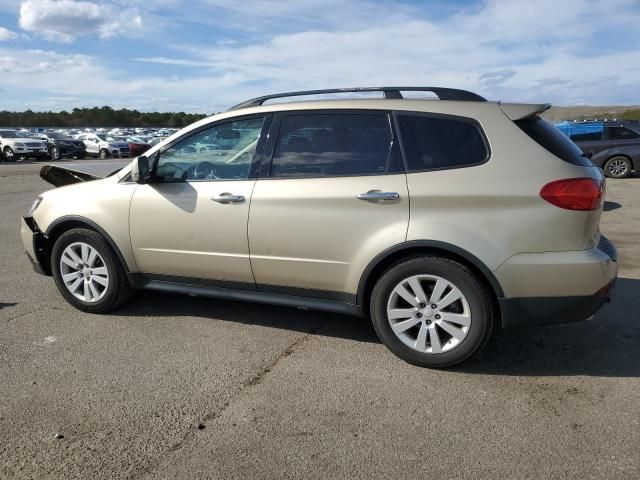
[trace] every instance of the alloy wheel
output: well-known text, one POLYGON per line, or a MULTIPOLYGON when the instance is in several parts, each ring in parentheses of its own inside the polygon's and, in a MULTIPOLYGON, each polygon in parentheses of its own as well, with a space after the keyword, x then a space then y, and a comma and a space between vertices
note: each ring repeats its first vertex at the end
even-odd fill
POLYGON ((615 159, 610 161, 608 165, 608 170, 611 175, 617 177, 626 175, 628 168, 627 162, 621 159, 615 159))
POLYGON ((10 147, 6 147, 4 150, 4 156, 7 161, 13 161, 15 156, 14 153, 14 152, 10 147))
POLYGON ((470 329, 472 318, 469 303, 458 287, 444 278, 434 275, 414 275, 399 282, 390 294, 387 304, 387 318, 393 332, 405 345, 421 353, 434 354, 447 352, 457 347, 466 337, 470 329))
POLYGON ((59 266, 62 279, 68 291, 78 299, 84 302, 91 303, 95 303, 104 297, 109 285, 109 274, 105 263, 102 257, 95 248, 88 244, 83 242, 76 242, 67 246, 62 253, 59 266))

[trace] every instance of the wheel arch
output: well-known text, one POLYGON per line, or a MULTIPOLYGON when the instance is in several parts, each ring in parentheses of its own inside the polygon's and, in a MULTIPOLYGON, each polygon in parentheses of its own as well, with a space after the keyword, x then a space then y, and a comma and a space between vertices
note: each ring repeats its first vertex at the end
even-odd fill
POLYGON ((471 269, 491 290, 497 313, 499 311, 498 298, 504 298, 504 293, 500 284, 489 268, 485 264, 472 254, 461 248, 445 242, 425 240, 415 240, 406 242, 392 247, 378 254, 368 265, 362 275, 358 286, 357 303, 365 308, 369 301, 371 292, 376 281, 388 267, 405 258, 422 255, 437 255, 457 261, 471 269))
POLYGON ((116 255, 127 274, 130 273, 129 267, 116 243, 106 231, 95 222, 84 217, 72 215, 73 216, 64 216, 57 219, 50 224, 44 233, 46 239, 45 256, 43 263, 43 268, 46 268, 47 273, 50 274, 50 270, 51 250, 56 240, 65 232, 74 228, 85 228, 96 232, 103 236, 116 255))

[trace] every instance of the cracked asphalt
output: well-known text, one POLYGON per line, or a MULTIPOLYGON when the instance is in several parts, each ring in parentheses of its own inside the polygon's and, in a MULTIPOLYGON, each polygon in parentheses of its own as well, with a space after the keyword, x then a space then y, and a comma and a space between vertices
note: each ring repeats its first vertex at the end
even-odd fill
MULTIPOLYGON (((620 277, 613 300, 593 320, 572 324, 497 333, 476 363, 451 370, 430 370, 409 366, 382 347, 367 320, 317 312, 144 292, 125 307, 112 315, 88 315, 75 310, 61 299, 51 279, 33 273, 19 239, 19 220, 38 193, 49 187, 37 177, 38 164, 0 164, 0 420, 0 478, 178 479, 187 478, 580 478, 640 478, 640 461, 640 177, 609 182, 602 231, 619 247, 620 277)), ((78 163, 90 169, 102 168, 97 161, 78 163)))

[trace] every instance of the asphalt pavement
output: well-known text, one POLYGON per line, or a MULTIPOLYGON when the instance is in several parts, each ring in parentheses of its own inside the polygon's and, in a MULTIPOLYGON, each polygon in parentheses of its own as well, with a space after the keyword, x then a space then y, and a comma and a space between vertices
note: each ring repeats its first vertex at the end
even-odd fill
MULTIPOLYGON (((19 242, 19 220, 38 193, 50 187, 37 176, 38 164, 0 164, 0 441, 0 478, 189 478, 432 478, 640 478, 640 177, 609 181, 602 230, 619 247, 620 276, 613 300, 592 321, 496 333, 477 362, 449 370, 429 370, 411 366, 393 356, 377 339, 368 320, 318 312, 163 294, 141 293, 130 304, 111 315, 88 315, 75 310, 60 297, 51 279, 34 274, 19 242)), ((108 167, 98 160, 62 163, 91 168, 108 167)))

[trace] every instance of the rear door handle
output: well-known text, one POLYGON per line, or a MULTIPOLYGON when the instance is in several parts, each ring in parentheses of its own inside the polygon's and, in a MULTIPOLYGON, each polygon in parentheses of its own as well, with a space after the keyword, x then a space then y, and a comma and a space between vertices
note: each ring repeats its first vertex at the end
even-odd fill
POLYGON ((384 192, 377 190, 373 190, 365 193, 361 193, 356 196, 356 198, 361 200, 368 201, 396 201, 400 199, 399 193, 395 192, 384 192))
POLYGON ((211 198, 211 200, 215 201, 222 204, 241 203, 245 203, 245 197, 241 195, 236 195, 229 193, 225 192, 220 194, 217 196, 211 198))

